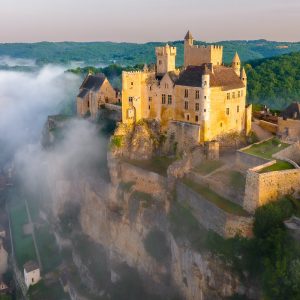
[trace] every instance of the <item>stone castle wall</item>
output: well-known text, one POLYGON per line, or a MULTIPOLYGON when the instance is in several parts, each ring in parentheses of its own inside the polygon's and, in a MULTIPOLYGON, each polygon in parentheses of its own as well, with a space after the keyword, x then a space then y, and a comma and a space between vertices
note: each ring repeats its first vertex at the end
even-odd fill
POLYGON ((137 167, 125 162, 120 162, 120 178, 125 182, 135 182, 137 189, 143 192, 148 193, 152 195, 161 196, 161 194, 166 194, 167 190, 167 178, 153 172, 147 171, 141 168, 137 167))
POLYGON ((259 126, 267 131, 272 133, 275 134, 277 133, 278 129, 278 125, 273 123, 262 120, 259 121, 259 126))
POLYGON ((280 151, 273 155, 274 158, 288 161, 292 161, 297 164, 299 165, 300 163, 300 144, 298 141, 290 146, 280 151))
POLYGON ((295 169, 282 171, 278 171, 262 173, 258 173, 258 171, 273 163, 271 161, 270 163, 248 170, 246 178, 246 186, 244 202, 243 208, 250 212, 254 212, 257 207, 264 205, 270 202, 275 201, 284 196, 290 194, 300 191, 300 169, 295 169))
POLYGON ((197 193, 192 190, 182 183, 177 183, 176 189, 178 201, 183 204, 188 204, 191 209, 193 214, 198 221, 207 229, 216 232, 220 235, 227 238, 232 237, 238 234, 245 236, 252 236, 252 231, 253 217, 245 217, 229 214, 224 211, 208 201, 203 197, 197 193))

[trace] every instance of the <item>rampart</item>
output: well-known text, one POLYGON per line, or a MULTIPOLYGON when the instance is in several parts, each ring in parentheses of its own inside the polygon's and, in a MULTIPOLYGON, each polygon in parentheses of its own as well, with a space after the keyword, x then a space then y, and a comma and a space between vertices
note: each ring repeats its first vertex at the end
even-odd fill
POLYGON ((259 173, 259 171, 266 167, 275 163, 277 161, 273 161, 249 170, 248 169, 246 179, 246 185, 244 203, 243 205, 244 209, 250 212, 254 212, 256 208, 257 208, 270 202, 275 201, 284 196, 290 194, 300 191, 300 169, 296 169, 280 171, 276 171, 263 173, 259 173))
POLYGON ((253 218, 240 216, 227 213, 213 204, 208 201, 203 197, 189 188, 179 181, 176 186, 177 198, 180 204, 188 205, 191 208, 192 212, 195 217, 206 229, 211 230, 226 238, 233 237, 237 234, 244 236, 252 236, 252 230, 253 218))

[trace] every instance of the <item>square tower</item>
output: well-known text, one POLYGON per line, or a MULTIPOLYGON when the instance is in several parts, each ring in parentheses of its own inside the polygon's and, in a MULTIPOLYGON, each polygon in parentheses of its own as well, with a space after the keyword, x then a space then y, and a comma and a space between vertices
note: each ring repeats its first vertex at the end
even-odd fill
POLYGON ((157 75, 161 75, 161 76, 171 71, 175 71, 176 65, 175 67, 176 54, 177 52, 176 47, 172 47, 167 44, 163 47, 156 47, 157 67, 157 75))

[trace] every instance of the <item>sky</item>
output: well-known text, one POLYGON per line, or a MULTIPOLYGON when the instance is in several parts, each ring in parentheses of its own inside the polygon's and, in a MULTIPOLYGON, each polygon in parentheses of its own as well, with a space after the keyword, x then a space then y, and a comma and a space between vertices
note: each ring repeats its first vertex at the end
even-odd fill
POLYGON ((111 41, 120 42, 125 41, 130 42, 169 41, 182 39, 189 28, 196 39, 210 42, 224 40, 235 40, 239 39, 248 40, 260 38, 279 41, 300 41, 300 0, 222 0, 206 1, 198 0, 59 0, 0 0, 0 42, 27 42, 50 41, 111 41))

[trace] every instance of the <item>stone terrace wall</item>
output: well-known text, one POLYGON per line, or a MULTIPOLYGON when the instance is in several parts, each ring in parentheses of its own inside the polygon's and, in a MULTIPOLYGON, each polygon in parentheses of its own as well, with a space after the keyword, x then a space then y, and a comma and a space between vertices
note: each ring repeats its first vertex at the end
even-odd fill
POLYGON ((192 190, 182 183, 178 182, 176 186, 177 196, 178 201, 183 204, 188 204, 192 210, 194 216, 206 229, 211 230, 226 238, 235 236, 237 234, 244 236, 251 236, 252 232, 253 217, 243 217, 229 214, 225 212, 221 209, 216 206, 212 203, 208 201, 200 195, 192 190))
POLYGON ((147 193, 154 195, 159 196, 163 193, 165 194, 167 191, 167 178, 160 175, 156 173, 145 170, 125 162, 120 162, 120 177, 122 181, 127 182, 135 182, 138 190, 147 193))
MULTIPOLYGON (((250 148, 255 144, 253 144, 251 145, 246 147, 238 150, 236 153, 236 164, 242 166, 246 168, 252 168, 257 166, 262 165, 268 162, 270 162, 270 160, 266 159, 253 155, 243 152, 245 150, 250 148)), ((254 143, 257 144, 263 143, 267 140, 264 140, 257 143, 254 143)))
POLYGON ((259 126, 267 131, 272 133, 275 134, 277 133, 278 129, 278 125, 273 123, 262 120, 259 121, 259 126))
POLYGON ((273 155, 274 158, 283 160, 292 161, 297 164, 299 165, 300 163, 300 143, 298 142, 297 142, 280 151, 273 155))
POLYGON ((262 169, 271 164, 273 162, 248 170, 246 178, 246 186, 244 202, 244 209, 250 212, 254 212, 256 208, 272 201, 275 201, 284 196, 288 194, 292 194, 300 191, 300 169, 295 169, 282 171, 278 171, 262 173, 257 173, 262 169))

